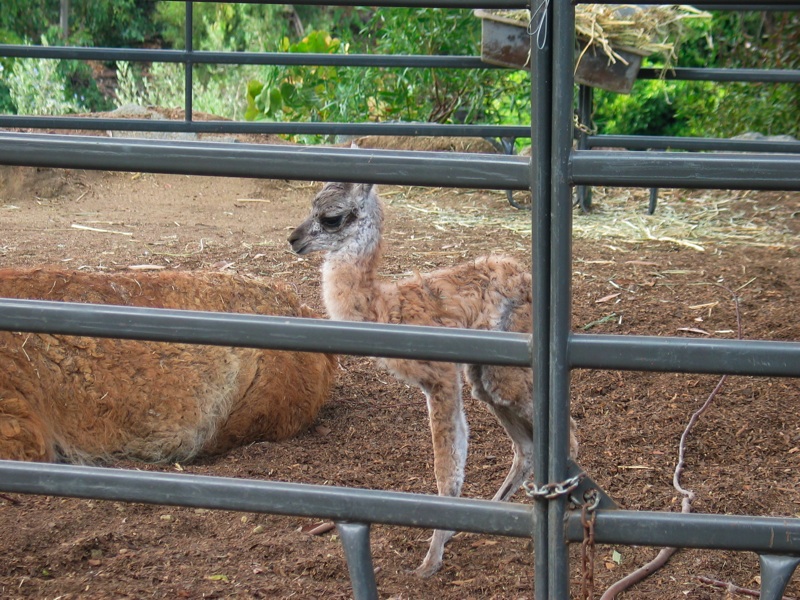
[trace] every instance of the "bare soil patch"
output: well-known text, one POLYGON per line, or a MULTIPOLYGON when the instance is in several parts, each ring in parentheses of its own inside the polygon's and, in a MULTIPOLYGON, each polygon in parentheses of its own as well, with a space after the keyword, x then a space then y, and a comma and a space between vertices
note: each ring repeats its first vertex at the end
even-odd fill
MULTIPOLYGON (((645 217, 646 191, 607 190, 598 194, 596 214, 575 216, 573 324, 577 331, 735 338, 737 327, 732 292, 739 296, 744 338, 800 340, 798 238, 800 194, 664 191, 657 215, 645 217), (675 234, 678 223, 691 225, 675 234)), ((0 598, 350 598, 346 562, 334 530, 318 536, 304 532, 308 519, 57 498, 13 495, 0 500, 0 598)), ((43 265, 117 271, 144 264, 199 271, 228 270, 291 282, 306 303, 320 310, 318 258, 292 255, 285 238, 305 217, 317 185, 301 182, 0 167, 0 266, 43 265)), ((368 358, 342 357, 339 380, 315 427, 288 442, 256 444, 192 464, 151 466, 120 462, 119 467, 418 492, 435 493, 427 415, 423 396, 374 368, 368 358)), ((573 414, 579 424, 580 464, 623 508, 679 512, 680 500, 672 485, 678 441, 688 419, 718 383, 715 376, 576 371, 573 376, 573 414)), ((690 436, 684 485, 697 492, 696 512, 800 516, 800 410, 800 381, 732 376, 690 436)), ((383 187, 388 212, 386 276, 444 266, 490 252, 504 252, 529 261, 530 216, 509 206, 502 192, 383 187)), ((530 598, 534 557, 525 540, 460 534, 447 546, 443 571, 424 582, 409 574, 426 553, 428 531, 376 525, 371 536, 381 598, 530 598)), ((737 597, 699 581, 700 576, 758 588, 757 556, 724 552, 680 551, 664 568, 625 596, 640 599, 737 597)), ((464 496, 490 498, 504 477, 511 458, 509 441, 492 416, 477 401, 466 401, 472 435, 464 496)), ((594 579, 599 590, 654 556, 656 549, 599 546, 594 579)), ((578 548, 573 548, 575 592, 580 574, 578 548)), ((788 593, 800 598, 800 583, 793 581, 788 593)))

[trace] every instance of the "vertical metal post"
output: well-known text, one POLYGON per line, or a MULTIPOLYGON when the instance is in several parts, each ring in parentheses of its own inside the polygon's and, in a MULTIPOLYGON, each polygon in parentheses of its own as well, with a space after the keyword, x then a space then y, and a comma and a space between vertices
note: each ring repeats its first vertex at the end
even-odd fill
POLYGON ((184 104, 185 112, 184 120, 188 123, 192 122, 193 104, 193 2, 186 2, 185 7, 185 59, 184 63, 185 69, 185 100, 184 104))
MULTIPOLYGON (((552 84, 552 4, 544 0, 533 0, 530 43, 531 57, 531 189, 532 199, 531 212, 533 237, 532 248, 533 309, 532 362, 534 381, 533 393, 534 415, 533 431, 535 452, 534 461, 534 484, 541 488, 547 482, 549 449, 548 444, 549 383, 550 277, 550 219, 551 177, 550 158, 552 109, 550 92, 552 84)), ((534 597, 538 600, 550 599, 548 577, 549 568, 548 551, 548 500, 537 499, 533 505, 534 597)))
POLYGON ((761 573, 761 585, 760 596, 762 600, 781 600, 788 584, 797 566, 800 565, 800 557, 792 556, 784 556, 764 554, 759 555, 761 573))
POLYGON ((378 600, 378 594, 370 548, 369 535, 370 525, 363 523, 357 523, 337 522, 336 525, 345 553, 355 600, 378 600))
MULTIPOLYGON (((569 179, 569 160, 572 149, 574 92, 573 66, 574 62, 574 6, 570 0, 552 0, 554 4, 553 17, 552 103, 553 109, 551 157, 551 284, 549 440, 548 478, 551 483, 567 480, 567 463, 569 443, 569 407, 570 385, 569 344, 571 321, 572 194, 569 179)), ((561 495, 548 503, 549 539, 549 590, 551 598, 569 598, 569 560, 564 524, 567 498, 561 495)))

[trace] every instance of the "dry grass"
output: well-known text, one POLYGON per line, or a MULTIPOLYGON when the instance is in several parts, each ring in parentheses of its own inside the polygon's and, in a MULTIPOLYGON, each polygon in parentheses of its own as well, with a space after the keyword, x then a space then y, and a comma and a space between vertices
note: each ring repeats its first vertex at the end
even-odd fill
MULTIPOLYGON (((647 55, 655 53, 661 54, 665 59, 664 69, 672 68, 677 57, 677 50, 681 40, 685 34, 687 19, 698 18, 709 18, 710 14, 688 6, 679 5, 665 6, 654 6, 581 4, 576 7, 576 34, 582 47, 581 55, 592 45, 599 47, 612 64, 618 60, 628 64, 616 49, 631 50, 639 54, 647 55)), ((528 24, 531 19, 529 10, 498 10, 487 12, 528 24)))
MULTIPOLYGON (((738 191, 714 191, 660 190, 657 210, 654 215, 647 215, 649 191, 645 189, 593 188, 593 213, 584 215, 575 209, 573 221, 574 238, 602 241, 606 243, 635 244, 651 241, 666 242, 702 251, 711 247, 738 245, 798 249, 800 244, 788 221, 791 216, 791 206, 798 201, 797 194, 788 194, 786 199, 776 199, 775 206, 764 208, 763 201, 757 203, 755 193, 738 191)), ((443 231, 456 234, 465 229, 483 228, 497 232, 510 231, 527 239, 531 234, 530 213, 509 207, 497 208, 497 202, 487 202, 487 193, 495 200, 505 196, 504 192, 404 189, 386 196, 390 205, 408 212, 411 217, 423 219, 443 231), (452 194, 458 196, 456 202, 442 200, 452 194)))
POLYGON ((576 33, 583 47, 583 53, 592 45, 599 46, 612 63, 618 60, 625 61, 614 48, 631 49, 646 55, 656 53, 661 54, 665 60, 664 69, 671 68, 677 59, 677 49, 685 34, 687 18, 710 18, 709 14, 687 6, 652 6, 646 7, 586 4, 576 8, 576 33))

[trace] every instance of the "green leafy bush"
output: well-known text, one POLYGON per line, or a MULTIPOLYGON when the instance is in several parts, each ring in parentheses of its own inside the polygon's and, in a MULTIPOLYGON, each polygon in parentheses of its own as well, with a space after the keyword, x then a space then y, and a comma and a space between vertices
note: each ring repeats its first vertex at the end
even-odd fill
MULTIPOLYGON (((79 46, 120 46, 137 45, 153 35, 155 30, 150 19, 153 3, 145 0, 88 0, 70 3, 69 20, 69 36, 65 40, 59 25, 60 2, 54 0, 31 2, 20 0, 3 0, 0 12, 0 43, 21 44, 24 40, 44 38, 79 46)), ((69 60, 32 63, 18 59, 0 61, 5 76, 0 78, 0 111, 7 113, 19 112, 30 115, 29 108, 38 111, 56 110, 60 114, 74 111, 78 105, 88 110, 106 110, 112 102, 99 91, 91 66, 83 61, 69 60), (8 77, 14 77, 15 85, 27 80, 37 72, 44 73, 53 81, 58 80, 58 84, 48 84, 51 94, 48 98, 24 98, 20 90, 11 91, 8 77), (55 91, 63 83, 65 100, 61 100, 61 90, 55 91)), ((32 96, 39 93, 31 90, 24 95, 32 96)))
MULTIPOLYGON (((192 28, 193 45, 196 50, 260 51, 267 49, 289 32, 291 7, 275 5, 208 3, 194 3, 193 9, 192 28)), ((185 48, 185 4, 180 2, 161 1, 156 3, 153 20, 166 44, 172 48, 185 48)))
MULTIPOLYGON (((800 138, 800 92, 797 84, 767 84, 721 83, 707 84, 709 101, 704 104, 697 101, 686 113, 686 120, 691 134, 703 132, 719 136, 732 136, 751 131, 770 135, 787 134, 800 138)), ((712 27, 715 50, 716 67, 792 69, 800 69, 800 14, 793 12, 715 12, 712 27)))
MULTIPOLYGON (((250 81, 247 88, 247 109, 244 117, 249 120, 272 119, 297 116, 308 118, 315 121, 333 118, 332 104, 328 99, 336 96, 337 88, 340 84, 336 67, 316 66, 292 66, 285 69, 272 68, 267 70, 265 82, 254 80, 250 81)), ((284 37, 280 44, 280 50, 284 52, 334 54, 344 50, 340 39, 333 38, 326 32, 312 31, 299 42, 292 44, 284 37)))
MULTIPOLYGON (((797 84, 758 84, 681 81, 641 81, 636 82, 631 96, 622 96, 600 91, 595 94, 595 121, 601 133, 725 137, 730 137, 751 131, 772 135, 787 134, 800 138, 800 104, 797 84)), ((690 35, 680 45, 678 67, 761 68, 794 69, 800 67, 800 16, 795 13, 743 12, 720 12, 712 12, 712 19, 691 21, 690 35)))
MULTIPOLYGON (((527 71, 494 69, 414 69, 195 65, 194 70, 194 107, 231 118, 307 121, 413 121, 528 124, 530 117, 530 76, 527 71)), ((469 10, 212 3, 194 3, 194 48, 200 50, 392 54, 478 55, 481 23, 469 10)), ((638 80, 630 97, 596 91, 595 119, 602 133, 730 136, 750 130, 771 134, 786 133, 800 137, 800 108, 796 84, 727 84, 638 80)), ((707 20, 690 19, 690 31, 679 47, 679 67, 717 67, 800 68, 800 14, 793 12, 718 12, 707 20)), ((106 46, 138 46, 144 43, 183 48, 185 5, 177 2, 141 0, 87 0, 71 3, 70 44, 106 46)), ((79 104, 90 110, 106 110, 110 103, 97 88, 91 68, 84 62, 64 61, 34 66, 34 62, 3 58, 0 63, 0 112, 16 112, 18 104, 34 110, 75 110, 79 104), (47 93, 43 95, 36 74, 48 69, 47 93), (35 87, 11 91, 11 77, 35 87)), ((58 38, 62 34, 58 28, 59 4, 56 0, 3 0, 0 12, 0 43, 22 43, 23 39, 58 38)), ((148 103, 183 104, 183 66, 136 64, 123 76, 122 97, 148 103)))
MULTIPOLYGON (((316 67, 285 67, 263 69, 260 77, 248 82, 245 118, 252 120, 336 121, 341 122, 388 121, 530 123, 529 74, 525 71, 402 68, 316 67)), ((338 30, 339 38, 322 31, 313 31, 295 44, 284 38, 276 49, 285 52, 460 55, 477 54, 480 37, 480 22, 471 12, 434 9, 390 9, 356 14, 366 22, 353 34, 354 19, 338 30)))
POLYGON ((140 65, 123 61, 117 61, 117 88, 116 93, 118 106, 129 104, 136 104, 142 106, 152 105, 164 107, 174 107, 184 105, 184 68, 182 64, 170 63, 153 63, 145 73, 140 65))
MULTIPOLYGON (((46 115, 55 116, 82 111, 82 106, 75 94, 69 94, 66 80, 59 68, 61 61, 49 59, 15 59, 12 70, 4 80, 8 88, 9 98, 15 109, 16 113, 24 115, 46 115)), ((47 40, 43 37, 42 44, 47 46, 47 40)))

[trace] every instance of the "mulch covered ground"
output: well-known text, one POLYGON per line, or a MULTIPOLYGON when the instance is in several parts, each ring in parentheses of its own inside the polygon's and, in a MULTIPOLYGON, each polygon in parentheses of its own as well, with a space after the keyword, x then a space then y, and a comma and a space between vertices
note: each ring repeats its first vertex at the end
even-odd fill
MULTIPOLYGON (((576 331, 717 338, 763 339, 800 340, 800 268, 798 258, 800 194, 663 191, 657 215, 646 217, 646 191, 608 190, 597 193, 595 213, 575 216, 573 325, 576 331)), ((335 530, 312 534, 312 519, 22 495, 0 496, 0 598, 350 598, 346 563, 335 530)), ((301 182, 0 168, 0 266, 56 265, 95 270, 127 270, 131 265, 154 264, 170 269, 230 270, 290 281, 307 303, 319 309, 319 257, 296 257, 284 240, 305 216, 317 186, 301 182)), ((368 358, 342 357, 338 383, 314 427, 289 442, 256 444, 191 464, 151 466, 121 462, 118 467, 429 493, 435 493, 427 415, 423 395, 375 369, 368 358)), ((577 371, 573 375, 572 412, 578 423, 581 465, 623 508, 679 512, 681 497, 672 484, 680 437, 693 413, 709 398, 719 376, 577 371)), ((695 491, 697 513, 799 516, 800 384, 798 380, 730 376, 688 437, 682 486, 695 491)), ((489 252, 504 252, 529 261, 529 216, 508 206, 504 193, 386 187, 388 244, 383 271, 387 277, 448 265, 489 252)), ((428 531, 375 525, 371 540, 381 598, 519 598, 531 596, 533 555, 525 540, 460 533, 447 547, 443 571, 426 581, 409 574, 426 553, 428 531)), ((756 556, 712 551, 679 551, 666 567, 624 595, 634 599, 745 597, 707 582, 757 588, 760 582, 756 556)), ((479 402, 467 399, 471 444, 464 496, 491 498, 510 464, 510 445, 500 427, 479 402)), ((656 555, 657 549, 597 546, 595 586, 601 590, 656 555)), ((574 594, 580 583, 579 548, 572 547, 574 594)), ((800 598, 800 584, 793 582, 787 594, 800 598)))

